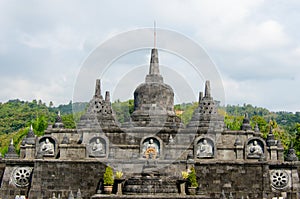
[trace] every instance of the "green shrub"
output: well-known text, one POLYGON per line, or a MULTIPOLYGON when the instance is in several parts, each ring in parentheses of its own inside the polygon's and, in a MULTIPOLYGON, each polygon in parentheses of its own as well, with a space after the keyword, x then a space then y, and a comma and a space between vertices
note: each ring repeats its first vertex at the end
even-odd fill
POLYGON ((104 182, 104 185, 108 185, 110 186, 114 184, 114 177, 113 170, 112 168, 108 166, 108 168, 107 166, 104 174, 104 180, 103 178, 104 182))
POLYGON ((189 185, 192 187, 198 187, 198 183, 196 177, 196 173, 194 167, 193 168, 192 166, 191 171, 188 176, 189 185))

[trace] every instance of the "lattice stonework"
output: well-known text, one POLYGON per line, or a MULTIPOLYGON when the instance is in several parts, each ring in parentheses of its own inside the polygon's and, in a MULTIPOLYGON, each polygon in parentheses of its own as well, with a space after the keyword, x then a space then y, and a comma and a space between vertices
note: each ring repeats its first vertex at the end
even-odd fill
POLYGON ((12 180, 15 185, 19 187, 25 187, 29 185, 30 181, 30 177, 32 172, 32 168, 28 167, 18 167, 16 168, 15 168, 12 174, 12 180))
POLYGON ((276 189, 281 189, 285 188, 288 185, 289 181, 289 176, 287 172, 283 170, 273 170, 275 171, 271 171, 271 176, 270 174, 271 182, 272 186, 276 189))

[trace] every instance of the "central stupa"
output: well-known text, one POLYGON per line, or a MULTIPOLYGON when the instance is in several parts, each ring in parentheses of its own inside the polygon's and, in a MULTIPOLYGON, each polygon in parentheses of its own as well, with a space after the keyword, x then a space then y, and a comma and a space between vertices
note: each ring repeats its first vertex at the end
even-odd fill
POLYGON ((175 115, 174 108, 174 93, 172 88, 168 85, 163 82, 163 78, 159 70, 158 51, 155 47, 151 51, 151 56, 149 72, 145 79, 145 83, 143 83, 137 87, 134 93, 134 111, 132 115, 131 115, 134 126, 149 127, 157 127, 155 126, 170 128, 175 128, 179 127, 180 123, 180 119, 175 115))

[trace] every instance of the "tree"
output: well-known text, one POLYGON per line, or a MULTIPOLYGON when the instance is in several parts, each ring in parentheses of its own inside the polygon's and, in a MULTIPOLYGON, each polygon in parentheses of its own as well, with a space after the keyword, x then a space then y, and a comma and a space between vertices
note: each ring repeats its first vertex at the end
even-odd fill
POLYGON ((36 120, 32 121, 33 129, 34 127, 36 135, 42 135, 44 134, 44 130, 46 130, 48 126, 48 123, 44 115, 41 116, 36 118, 36 120))
POLYGON ((68 115, 63 115, 61 116, 63 124, 64 124, 65 128, 71 129, 75 129, 76 127, 75 120, 74 122, 73 114, 66 114, 68 115))

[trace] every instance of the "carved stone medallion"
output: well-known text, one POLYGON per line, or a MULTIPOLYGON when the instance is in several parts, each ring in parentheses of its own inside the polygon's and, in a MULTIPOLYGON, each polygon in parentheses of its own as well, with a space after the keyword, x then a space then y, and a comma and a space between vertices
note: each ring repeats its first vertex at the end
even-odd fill
POLYGON ((16 168, 15 168, 12 174, 12 180, 15 185, 19 187, 27 187, 29 185, 30 181, 30 177, 32 172, 32 168, 28 167, 18 167, 16 168))

